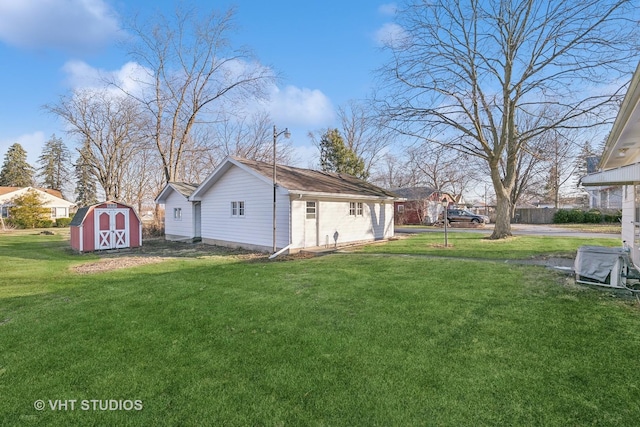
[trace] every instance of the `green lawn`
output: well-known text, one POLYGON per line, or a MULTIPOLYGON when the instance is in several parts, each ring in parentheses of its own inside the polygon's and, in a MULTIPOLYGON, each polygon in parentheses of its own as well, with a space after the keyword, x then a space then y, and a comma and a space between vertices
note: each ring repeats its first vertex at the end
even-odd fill
POLYGON ((435 232, 421 233, 387 243, 367 246, 357 249, 356 252, 369 253, 428 255, 467 258, 494 259, 524 259, 545 256, 574 257, 578 247, 583 245, 620 246, 620 239, 614 238, 591 238, 532 236, 517 236, 502 240, 488 240, 486 235, 475 233, 459 231, 454 231, 447 234, 447 247, 444 246, 444 232, 435 232))
POLYGON ((438 259, 377 254, 337 254, 311 259, 282 262, 244 262, 232 257, 189 258, 93 275, 75 275, 68 267, 96 257, 71 255, 60 236, 0 235, 0 424, 5 425, 241 425, 527 425, 635 425, 640 415, 640 373, 636 368, 640 345, 640 313, 634 301, 606 292, 576 286, 564 277, 544 268, 507 265, 499 262, 438 259), (82 399, 91 409, 91 400, 141 400, 142 410, 82 410, 82 399), (75 410, 51 410, 49 400, 77 400, 75 410), (34 401, 44 400, 45 410, 36 411, 34 401))

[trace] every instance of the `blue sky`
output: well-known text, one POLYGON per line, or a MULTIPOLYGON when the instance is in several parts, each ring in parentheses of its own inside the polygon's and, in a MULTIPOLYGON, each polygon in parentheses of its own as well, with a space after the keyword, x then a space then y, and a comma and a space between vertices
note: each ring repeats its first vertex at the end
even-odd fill
MULTIPOLYGON (((261 1, 251 0, 219 1, 194 1, 199 8, 223 10, 235 5, 238 30, 232 35, 236 44, 250 47, 263 65, 271 67, 284 78, 272 89, 273 98, 270 108, 274 124, 279 128, 290 127, 300 166, 308 166, 316 150, 307 136, 307 132, 337 125, 335 110, 351 99, 360 99, 369 95, 373 84, 373 71, 384 62, 380 49, 380 39, 395 28, 392 23, 395 3, 364 0, 312 0, 304 2, 281 0, 261 1)), ((116 40, 124 19, 135 13, 146 14, 157 9, 170 13, 178 2, 163 0, 0 0, 0 157, 4 155, 11 144, 18 142, 27 150, 30 163, 35 164, 43 144, 54 133, 73 148, 76 142, 65 134, 64 125, 41 108, 44 104, 55 103, 60 96, 90 80, 98 72, 119 73, 130 60, 117 46, 116 40)))

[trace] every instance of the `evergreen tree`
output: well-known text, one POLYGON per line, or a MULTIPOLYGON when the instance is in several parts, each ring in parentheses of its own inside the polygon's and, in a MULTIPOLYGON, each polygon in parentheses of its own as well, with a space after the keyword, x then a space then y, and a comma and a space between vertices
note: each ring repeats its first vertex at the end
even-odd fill
POLYGON ((582 147, 576 159, 576 174, 579 178, 585 176, 589 173, 595 172, 595 168, 599 160, 599 154, 592 148, 591 143, 587 140, 582 147))
POLYGON ((75 165, 76 188, 75 190, 76 198, 75 202, 81 207, 91 205, 97 203, 97 188, 94 176, 91 171, 91 166, 86 160, 86 156, 91 154, 87 153, 88 147, 83 147, 80 151, 80 155, 75 165))
POLYGON ((27 163, 27 155, 25 150, 18 142, 10 146, 4 158, 4 162, 0 171, 0 186, 23 187, 31 186, 35 183, 33 179, 34 173, 34 168, 27 163))
POLYGON ((68 149, 60 138, 56 138, 54 134, 45 144, 41 155, 38 161, 40 166, 39 170, 40 172, 38 176, 42 178, 42 184, 44 188, 62 190, 65 184, 69 181, 70 175, 70 153, 68 149))
POLYGON ((364 160, 357 156, 354 151, 350 149, 345 145, 344 140, 338 129, 329 129, 322 137, 319 144, 320 152, 320 166, 323 171, 348 174, 363 179, 368 178, 368 173, 366 173, 364 160))

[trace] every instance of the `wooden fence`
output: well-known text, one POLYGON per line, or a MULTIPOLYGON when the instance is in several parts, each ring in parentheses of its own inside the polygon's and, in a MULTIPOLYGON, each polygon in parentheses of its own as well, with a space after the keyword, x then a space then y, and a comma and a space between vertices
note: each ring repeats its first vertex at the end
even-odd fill
POLYGON ((553 223, 553 219, 555 212, 559 209, 553 208, 516 208, 513 220, 512 221, 513 223, 536 224, 549 224, 553 223))

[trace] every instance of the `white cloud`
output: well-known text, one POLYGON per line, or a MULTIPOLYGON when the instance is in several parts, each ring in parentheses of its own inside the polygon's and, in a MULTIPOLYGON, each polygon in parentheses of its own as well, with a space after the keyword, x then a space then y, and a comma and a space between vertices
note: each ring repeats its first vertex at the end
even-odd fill
POLYGON ((312 169, 319 169, 319 152, 317 147, 310 145, 301 145, 299 146, 293 146, 293 153, 294 160, 291 165, 296 167, 312 169))
POLYGON ((267 110, 270 114, 273 120, 282 124, 282 126, 295 126, 299 125, 312 126, 325 126, 332 122, 335 116, 334 109, 328 97, 319 90, 315 89, 300 88, 293 86, 287 86, 282 90, 276 87, 273 90, 270 101, 267 106, 267 110))
POLYGON ((46 139, 49 139, 45 135, 43 131, 38 131, 28 134, 23 134, 15 138, 8 139, 0 142, 0 155, 2 159, 11 145, 18 143, 24 148, 27 153, 28 161, 32 166, 36 166, 36 162, 40 155, 46 139))
POLYGON ((0 0, 0 41, 19 48, 38 49, 59 49, 64 51, 79 52, 91 51, 108 43, 119 35, 120 29, 117 15, 104 0, 0 0))
POLYGON ((103 71, 93 67, 83 61, 77 60, 70 60, 65 63, 62 68, 63 72, 67 75, 66 80, 68 85, 73 88, 93 88, 101 86, 104 86, 104 80, 106 77, 103 71))
POLYGON ((399 25, 394 23, 386 23, 377 30, 374 36, 375 41, 380 45, 387 46, 396 46, 403 42, 406 38, 407 34, 403 28, 399 25))
POLYGON ((386 4, 379 5, 378 12, 383 15, 391 16, 395 15, 396 11, 397 11, 397 7, 396 3, 388 3, 386 4))
MULTIPOLYGON (((126 62, 120 69, 112 70, 105 70, 93 67, 85 62, 77 60, 66 61, 63 67, 63 71, 67 74, 66 80, 68 85, 74 89, 100 89, 105 87, 108 81, 114 83, 124 90, 130 93, 139 93, 142 86, 142 82, 149 81, 153 73, 135 62, 126 62)), ((119 89, 113 88, 114 90, 119 92, 119 89)))
MULTIPOLYGON (((329 126, 335 119, 335 111, 330 99, 321 91, 317 89, 299 88, 291 85, 281 89, 274 85, 269 91, 269 100, 257 103, 253 102, 241 106, 250 111, 257 109, 265 110, 274 121, 288 127, 302 126, 307 127, 320 127, 329 126)), ((108 82, 114 82, 129 93, 139 93, 147 84, 151 84, 153 72, 134 62, 128 62, 118 69, 114 70, 106 70, 93 67, 85 62, 78 60, 67 61, 63 67, 63 71, 66 75, 66 81, 68 86, 74 89, 100 89, 105 88, 108 82)), ((243 63, 233 63, 227 72, 239 74, 245 72, 247 65, 243 63)), ((121 91, 111 86, 116 93, 121 91)))

